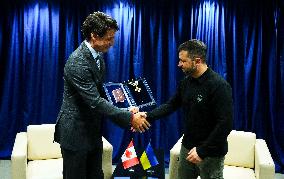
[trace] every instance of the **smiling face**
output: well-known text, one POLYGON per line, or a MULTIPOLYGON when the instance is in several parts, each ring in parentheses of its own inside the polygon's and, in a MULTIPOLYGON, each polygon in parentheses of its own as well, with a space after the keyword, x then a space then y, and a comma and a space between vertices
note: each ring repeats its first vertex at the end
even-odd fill
POLYGON ((108 51, 111 46, 113 46, 114 42, 114 40, 116 31, 117 30, 111 29, 106 32, 106 33, 103 37, 97 36, 99 35, 92 34, 90 41, 91 46, 97 51, 99 52, 103 52, 104 53, 108 51))

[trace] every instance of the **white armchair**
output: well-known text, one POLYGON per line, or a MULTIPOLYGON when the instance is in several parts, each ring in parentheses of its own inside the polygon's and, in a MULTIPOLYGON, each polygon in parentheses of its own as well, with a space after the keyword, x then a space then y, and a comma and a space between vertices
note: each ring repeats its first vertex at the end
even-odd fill
MULTIPOLYGON (((12 179, 62 179, 63 162, 60 148, 59 144, 53 142, 53 137, 55 126, 54 124, 45 124, 41 125, 29 125, 27 128, 27 132, 21 132, 16 135, 16 137, 11 157, 11 165, 12 179)), ((102 139, 103 143, 103 159, 102 164, 105 177, 103 178, 107 179, 111 178, 112 172, 112 156, 113 148, 111 144, 103 137, 102 139)))
MULTIPOLYGON (((249 132, 238 131, 232 130, 227 139, 228 141, 228 152, 225 157, 223 175, 224 173, 224 179, 274 179, 275 171, 275 166, 272 158, 266 143, 263 139, 256 139, 255 133, 249 132)), ((177 175, 177 168, 179 160, 179 156, 182 138, 182 136, 178 141, 173 147, 170 151, 170 155, 169 176, 170 179, 175 179, 177 175)))

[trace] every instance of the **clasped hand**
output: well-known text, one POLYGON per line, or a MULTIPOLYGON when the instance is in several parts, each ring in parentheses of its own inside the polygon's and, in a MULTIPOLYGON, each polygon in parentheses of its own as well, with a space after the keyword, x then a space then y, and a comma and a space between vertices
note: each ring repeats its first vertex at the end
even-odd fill
POLYGON ((131 112, 134 114, 133 117, 133 119, 131 125, 132 125, 131 129, 134 133, 135 132, 137 131, 141 133, 146 131, 147 130, 148 130, 151 125, 150 124, 146 119, 147 115, 145 112, 139 112, 139 108, 135 107, 130 107, 129 110, 131 112))
POLYGON ((196 150, 196 147, 192 148, 188 153, 188 157, 185 159, 187 160, 195 164, 196 164, 202 161, 202 160, 199 156, 196 150))

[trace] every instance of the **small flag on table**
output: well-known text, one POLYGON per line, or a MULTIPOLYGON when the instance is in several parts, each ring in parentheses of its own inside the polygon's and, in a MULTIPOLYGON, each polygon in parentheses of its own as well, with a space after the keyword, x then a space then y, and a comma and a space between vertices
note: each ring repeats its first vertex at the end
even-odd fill
POLYGON ((150 168, 151 167, 155 166, 159 164, 157 159, 155 155, 152 147, 151 146, 150 141, 149 144, 148 144, 146 149, 143 153, 140 158, 140 161, 142 165, 144 170, 146 170, 150 168))
POLYGON ((139 164, 139 161, 137 157, 133 143, 133 141, 132 139, 128 146, 121 158, 123 165, 124 169, 126 169, 135 165, 139 164))

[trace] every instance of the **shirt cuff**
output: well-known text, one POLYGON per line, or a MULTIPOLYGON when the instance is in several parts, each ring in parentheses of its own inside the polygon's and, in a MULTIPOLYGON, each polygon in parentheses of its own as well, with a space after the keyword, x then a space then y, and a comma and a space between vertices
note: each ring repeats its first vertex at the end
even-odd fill
POLYGON ((203 147, 196 147, 196 151, 198 155, 201 159, 205 159, 203 158, 207 157, 208 154, 207 153, 206 149, 203 147))
POLYGON ((132 126, 134 115, 131 111, 131 113, 130 121, 129 125, 132 126))

